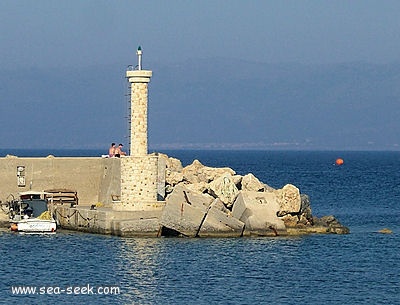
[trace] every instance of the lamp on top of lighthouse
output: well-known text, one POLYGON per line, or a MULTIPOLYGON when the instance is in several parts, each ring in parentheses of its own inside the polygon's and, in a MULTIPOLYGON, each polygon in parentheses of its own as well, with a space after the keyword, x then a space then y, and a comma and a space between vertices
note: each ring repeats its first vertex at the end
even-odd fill
POLYGON ((140 45, 137 50, 138 60, 138 70, 142 70, 142 50, 140 45))

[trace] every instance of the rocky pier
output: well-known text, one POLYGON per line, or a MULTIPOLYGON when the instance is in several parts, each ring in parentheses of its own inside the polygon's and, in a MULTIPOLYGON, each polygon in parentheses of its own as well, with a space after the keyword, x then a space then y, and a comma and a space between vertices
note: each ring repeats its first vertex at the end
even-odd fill
POLYGON ((221 168, 208 167, 195 160, 190 165, 183 167, 180 160, 163 154, 157 155, 164 160, 166 165, 165 180, 165 200, 153 208, 142 211, 116 211, 110 207, 104 206, 81 207, 55 206, 53 209, 61 228, 88 232, 124 236, 155 237, 213 237, 284 236, 314 234, 346 234, 350 232, 348 228, 344 226, 333 216, 315 217, 312 212, 309 196, 302 194, 296 186, 288 184, 279 189, 275 189, 264 183, 250 173, 243 176, 237 175, 233 169, 227 167, 221 168))
POLYGON ((231 237, 254 236, 278 236, 297 235, 315 233, 325 233, 344 234, 349 233, 349 229, 341 224, 334 216, 327 216, 318 218, 312 214, 309 196, 302 194, 296 186, 289 184, 280 189, 275 189, 262 182, 251 173, 243 176, 239 175, 232 169, 227 167, 221 168, 208 167, 195 160, 189 165, 184 168, 179 160, 165 155, 160 156, 166 160, 166 204, 159 221, 161 234, 194 237, 231 237))

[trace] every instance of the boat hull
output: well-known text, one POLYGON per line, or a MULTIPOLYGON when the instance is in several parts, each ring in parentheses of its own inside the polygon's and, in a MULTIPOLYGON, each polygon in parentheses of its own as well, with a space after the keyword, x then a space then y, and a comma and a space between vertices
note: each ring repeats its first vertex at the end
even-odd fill
POLYGON ((12 225, 12 229, 13 229, 21 233, 55 233, 57 228, 55 220, 30 219, 23 219, 13 223, 17 225, 12 225))

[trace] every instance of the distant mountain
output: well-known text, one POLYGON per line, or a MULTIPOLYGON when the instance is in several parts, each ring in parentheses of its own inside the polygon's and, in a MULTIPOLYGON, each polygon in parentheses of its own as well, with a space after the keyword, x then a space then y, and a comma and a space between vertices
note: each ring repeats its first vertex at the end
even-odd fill
POLYGON ((127 130, 126 115, 127 104, 125 98, 125 87, 124 70, 120 67, 106 66, 104 67, 93 67, 62 69, 35 69, 4 71, 0 69, 0 112, 2 116, 2 128, 0 129, 1 147, 34 148, 46 147, 63 148, 90 148, 107 146, 113 141, 123 141, 127 130))
MULTIPOLYGON (((166 148, 295 149, 399 149, 400 118, 400 64, 378 65, 363 63, 352 63, 328 65, 273 64, 217 59, 187 61, 171 66, 150 61, 145 67, 154 71, 149 88, 149 142, 151 150, 161 150, 166 148)), ((71 148, 92 148, 107 147, 111 141, 127 143, 127 120, 126 81, 124 77, 126 66, 121 63, 114 65, 54 70, 37 69, 5 71, 0 69, 0 108, 2 126, 0 130, 1 148, 11 147, 34 148, 40 147, 71 148)))
POLYGON ((204 145, 212 147, 239 147, 297 149, 398 149, 400 126, 398 119, 400 112, 400 65, 375 65, 363 63, 354 63, 331 65, 268 64, 231 61, 217 59, 188 62, 172 67, 161 67, 154 72, 154 81, 152 85, 150 115, 152 128, 150 132, 152 143, 175 143, 184 147, 189 143, 197 147, 204 145))

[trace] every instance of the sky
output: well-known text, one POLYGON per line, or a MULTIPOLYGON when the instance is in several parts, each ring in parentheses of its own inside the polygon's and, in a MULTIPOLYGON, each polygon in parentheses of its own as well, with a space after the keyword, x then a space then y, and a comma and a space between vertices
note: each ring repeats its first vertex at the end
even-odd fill
POLYGON ((218 57, 270 62, 334 63, 338 62, 361 61, 380 63, 398 61, 400 44, 398 15, 400 3, 394 0, 330 1, 281 0, 273 1, 262 0, 256 1, 221 0, 185 1, 131 1, 75 0, 65 1, 43 0, 4 0, 0 2, 1 38, 1 67, 32 66, 51 67, 96 65, 106 63, 115 63, 122 59, 129 62, 138 44, 143 45, 147 60, 166 62, 175 62, 193 58, 209 58, 218 57))
MULTIPOLYGON (((154 70, 154 76, 161 67, 176 67, 185 63, 200 60, 211 67, 221 60, 238 61, 267 64, 337 65, 345 63, 359 63, 385 65, 400 64, 400 1, 381 0, 343 1, 322 0, 318 1, 295 0, 257 1, 220 0, 184 1, 134 1, 72 0, 66 1, 44 0, 1 0, 0 5, 0 75, 4 78, 9 74, 7 88, 0 86, 0 111, 3 117, 7 117, 5 125, 10 126, 12 117, 27 109, 33 114, 32 119, 53 116, 58 107, 54 105, 57 91, 62 92, 57 86, 68 86, 74 100, 69 107, 76 112, 70 112, 67 101, 60 98, 60 107, 71 119, 69 126, 54 126, 54 132, 57 136, 50 137, 45 145, 62 147, 61 137, 72 147, 95 147, 106 146, 112 137, 123 138, 125 107, 123 95, 125 89, 121 80, 128 65, 136 63, 136 49, 141 44, 143 51, 143 68, 154 70), (9 105, 16 96, 29 97, 35 89, 39 88, 49 96, 49 101, 43 98, 44 94, 37 93, 37 107, 15 101, 14 108, 9 105), (92 117, 88 117, 86 107, 96 107, 94 101, 85 105, 83 97, 95 100, 99 104, 92 117), (85 91, 82 84, 98 81, 99 87, 93 86, 91 93, 85 91), (74 73, 79 82, 65 84, 63 77, 73 78, 74 73), (41 82, 35 87, 32 81, 41 82), (105 79, 109 87, 104 89, 105 79), (112 110, 106 109, 112 103, 112 110), (23 86, 26 91, 21 93, 23 86)), ((8 146, 23 147, 41 146, 38 139, 46 126, 37 127, 30 123, 30 135, 25 135, 23 129, 5 127, 0 135, 8 146)), ((159 87, 162 80, 155 78, 150 87, 156 97, 162 96, 159 87)))

